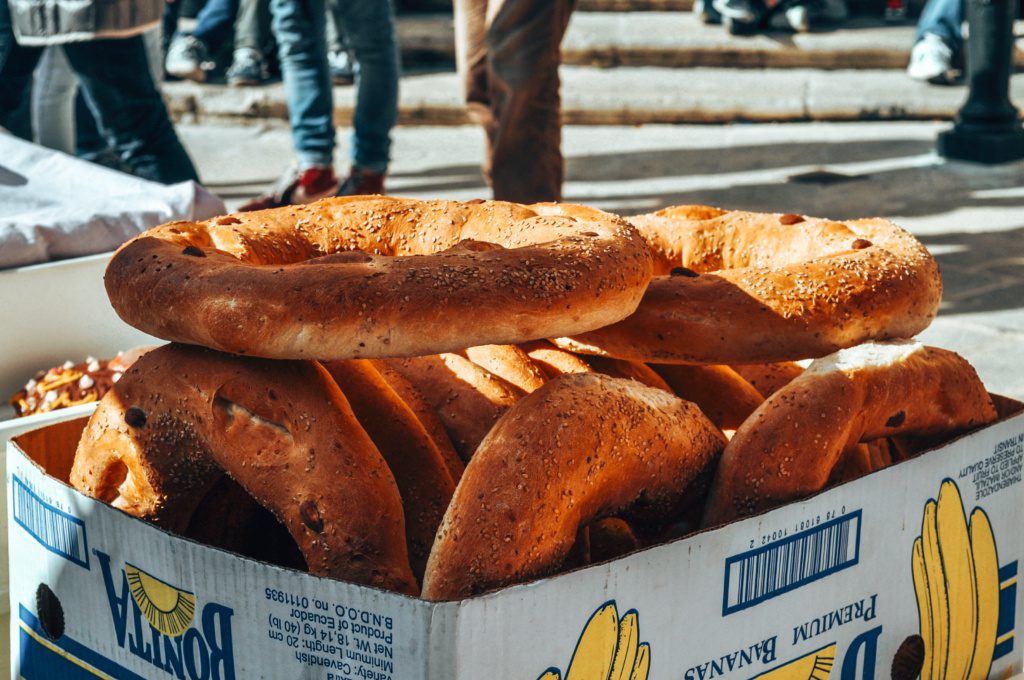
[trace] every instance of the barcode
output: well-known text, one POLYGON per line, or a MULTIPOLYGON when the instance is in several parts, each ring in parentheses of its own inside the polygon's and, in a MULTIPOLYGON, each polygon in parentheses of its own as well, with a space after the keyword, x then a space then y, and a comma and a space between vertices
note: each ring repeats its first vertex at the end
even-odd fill
POLYGON ((725 566, 725 590, 723 600, 723 616, 745 609, 857 564, 859 559, 861 511, 857 510, 829 521, 811 529, 727 559, 725 566))
POLYGON ((22 482, 18 477, 14 476, 12 480, 12 504, 14 520, 42 545, 52 552, 65 558, 89 570, 85 525, 83 521, 43 501, 22 482))

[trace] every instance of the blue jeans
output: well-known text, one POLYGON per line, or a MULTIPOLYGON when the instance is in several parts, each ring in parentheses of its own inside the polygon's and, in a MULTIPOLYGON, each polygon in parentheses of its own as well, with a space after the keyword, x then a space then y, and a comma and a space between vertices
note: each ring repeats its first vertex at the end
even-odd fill
POLYGON ((210 52, 215 52, 232 37, 235 19, 238 9, 238 0, 208 0, 196 17, 197 21, 192 36, 203 42, 210 52))
MULTIPOLYGON (((293 139, 300 166, 333 164, 334 135, 332 86, 327 61, 325 0, 271 0, 272 26, 277 43, 288 105, 293 139)), ((390 133, 397 119, 399 56, 394 24, 394 10, 390 0, 332 0, 337 19, 344 30, 360 67, 356 82, 356 100, 351 147, 352 165, 381 174, 387 169, 390 156, 390 133)))
MULTIPOLYGON (((68 43, 61 46, 78 80, 86 102, 107 142, 134 175, 162 183, 173 183, 188 180, 198 181, 196 170, 176 134, 160 94, 151 77, 142 35, 121 39, 107 39, 68 43)), ((0 125, 7 127, 9 118, 28 96, 34 70, 42 55, 43 47, 27 47, 16 44, 11 26, 8 0, 0 0, 0 125)))
POLYGON ((941 37, 954 52, 960 51, 963 43, 963 38, 961 26, 964 19, 963 0, 928 0, 921 14, 917 24, 915 42, 921 39, 925 33, 932 33, 941 37))

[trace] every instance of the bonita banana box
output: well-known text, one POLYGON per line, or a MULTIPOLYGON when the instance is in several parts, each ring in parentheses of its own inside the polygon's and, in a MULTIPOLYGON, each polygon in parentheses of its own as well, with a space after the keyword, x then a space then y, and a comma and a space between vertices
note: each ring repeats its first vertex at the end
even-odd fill
POLYGON ((597 565, 457 603, 433 603, 273 567, 172 536, 72 490, 65 483, 83 420, 80 415, 22 435, 8 444, 7 473, 9 530, 12 678, 233 680, 237 679, 400 680, 500 678, 510 680, 881 680, 1007 678, 1022 671, 1020 561, 1022 554, 1024 419, 1020 404, 999 399, 1003 420, 922 456, 771 512, 597 565))

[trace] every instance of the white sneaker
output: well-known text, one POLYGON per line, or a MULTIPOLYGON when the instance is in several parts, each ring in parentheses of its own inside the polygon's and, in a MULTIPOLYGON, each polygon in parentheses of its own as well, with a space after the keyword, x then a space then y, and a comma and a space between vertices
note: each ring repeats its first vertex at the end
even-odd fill
POLYGON ((171 41, 165 61, 165 70, 170 75, 199 82, 204 82, 208 71, 213 65, 210 60, 205 45, 199 40, 190 35, 178 35, 171 41))
POLYGON ((921 39, 913 47, 909 64, 907 68, 907 75, 916 80, 935 83, 948 82, 952 67, 953 51, 940 36, 933 33, 925 33, 921 39))
POLYGON ((772 13, 770 21, 771 28, 781 30, 791 30, 795 32, 808 32, 810 29, 810 14, 806 4, 801 3, 796 5, 791 6, 781 11, 777 10, 772 13))

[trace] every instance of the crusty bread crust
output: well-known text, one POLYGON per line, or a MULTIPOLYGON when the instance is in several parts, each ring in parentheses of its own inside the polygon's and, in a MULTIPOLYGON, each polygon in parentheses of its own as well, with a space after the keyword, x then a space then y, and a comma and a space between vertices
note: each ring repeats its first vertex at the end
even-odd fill
POLYGON ((312 204, 224 216, 200 222, 173 222, 151 229, 122 246, 109 263, 104 281, 113 307, 125 322, 160 338, 201 345, 233 353, 272 358, 336 359, 427 355, 483 344, 508 343, 591 330, 625 318, 635 309, 651 276, 651 255, 639 234, 626 221, 598 210, 567 204, 522 205, 499 202, 462 203, 377 197, 330 198, 312 204))
POLYGON ((391 359, 383 361, 410 382, 423 396, 438 416, 461 459, 468 462, 480 443, 497 420, 524 394, 522 390, 480 367, 461 354, 444 353, 439 355, 401 359, 391 359))
POLYGON ((956 353, 911 342, 866 344, 814 361, 803 374, 766 400, 738 429, 721 457, 704 517, 704 526, 713 526, 784 504, 823 489, 842 452, 853 443, 897 435, 919 435, 978 427, 994 420, 997 411, 973 368, 956 353))
POLYGON ((809 217, 721 210, 704 206, 680 206, 629 219, 647 239, 655 259, 655 275, 637 311, 626 320, 598 330, 554 341, 561 347, 578 352, 660 363, 763 363, 817 357, 870 340, 912 337, 929 325, 938 310, 942 288, 938 265, 923 245, 909 233, 885 219, 861 219, 841 223, 809 217))
POLYGON ((752 385, 730 367, 722 365, 664 365, 652 364, 652 368, 663 378, 677 396, 697 404, 710 420, 722 429, 735 430, 760 406, 764 399, 752 385))
POLYGON ((469 464, 437 534, 424 579, 423 598, 448 601, 547 574, 558 569, 575 542, 579 528, 598 518, 642 506, 645 511, 675 506, 685 493, 688 484, 723 449, 725 438, 695 406, 661 390, 595 373, 562 375, 520 400, 492 429, 469 464))
POLYGON ((138 360, 103 398, 84 430, 69 479, 74 487, 128 513, 181 533, 208 491, 225 472, 283 523, 301 550, 311 573, 411 594, 418 592, 406 550, 405 525, 400 496, 391 471, 357 420, 346 399, 324 368, 315 362, 279 362, 232 356, 197 347, 171 344, 151 351, 138 360))
POLYGON ((394 476, 402 499, 410 564, 416 577, 421 579, 435 534, 455 488, 455 483, 437 447, 412 411, 390 387, 368 360, 340 360, 323 363, 325 367, 341 389, 359 422, 380 452, 394 476))

